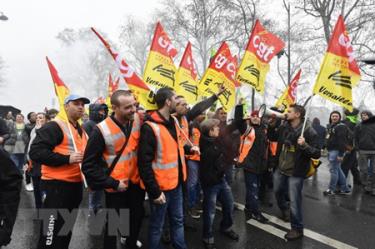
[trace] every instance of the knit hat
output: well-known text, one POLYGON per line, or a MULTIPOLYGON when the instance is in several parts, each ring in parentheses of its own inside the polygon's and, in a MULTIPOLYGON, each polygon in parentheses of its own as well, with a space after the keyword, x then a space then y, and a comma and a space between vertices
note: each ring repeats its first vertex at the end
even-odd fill
POLYGON ((255 110, 251 112, 251 117, 258 117, 259 113, 259 110, 255 110))

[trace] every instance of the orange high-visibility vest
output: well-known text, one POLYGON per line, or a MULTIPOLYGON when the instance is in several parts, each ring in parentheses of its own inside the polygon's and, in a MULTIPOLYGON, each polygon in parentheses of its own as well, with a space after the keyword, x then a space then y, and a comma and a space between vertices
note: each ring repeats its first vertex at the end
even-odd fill
MULTIPOLYGON (((199 129, 195 128, 193 128, 192 131, 192 135, 190 137, 191 142, 196 146, 200 147, 199 146, 199 141, 201 133, 200 133, 199 129)), ((196 161, 200 161, 200 155, 195 153, 194 154, 186 156, 187 159, 196 161)))
POLYGON ((246 131, 242 136, 241 134, 240 141, 241 141, 239 153, 239 158, 238 162, 241 163, 242 163, 248 154, 252 147, 255 140, 255 132, 253 128, 249 126, 248 126, 246 131))
MULTIPOLYGON (((74 145, 74 141, 78 152, 84 152, 87 142, 87 135, 83 129, 82 132, 82 138, 76 129, 68 122, 63 121, 58 118, 53 119, 59 126, 63 133, 63 141, 53 149, 53 153, 58 153, 64 155, 69 155, 75 152, 74 145), (68 129, 70 125, 70 130, 68 129)), ((46 165, 42 165, 41 171, 42 173, 42 179, 47 180, 58 180, 70 182, 81 182, 82 180, 80 166, 77 162, 76 164, 70 164, 62 165, 57 167, 53 167, 46 165)))
MULTIPOLYGON (((138 114, 134 114, 134 119, 131 132, 129 136, 129 140, 118 161, 114 167, 110 175, 113 178, 117 180, 122 180, 126 179, 130 180, 134 184, 138 184, 140 181, 138 169, 137 164, 137 152, 140 134, 140 118, 138 114)), ((127 139, 119 126, 115 123, 111 117, 107 117, 107 118, 97 125, 101 132, 105 142, 105 149, 103 153, 103 157, 106 162, 108 167, 110 167, 117 154, 121 149, 127 139)), ((110 189, 106 189, 107 192, 113 192, 114 190, 110 189)))
POLYGON ((270 140, 269 145, 270 151, 272 156, 276 156, 278 143, 279 142, 271 141, 270 140))
MULTIPOLYGON (((181 139, 183 140, 183 144, 187 144, 189 142, 187 142, 189 134, 189 123, 186 117, 187 116, 182 116, 181 119, 181 123, 178 122, 179 129, 181 129, 180 132, 184 134, 181 134, 181 139)), ((176 120, 178 120, 177 117, 176 120)))
MULTIPOLYGON (((149 121, 145 121, 152 129, 157 142, 155 155, 154 159, 152 163, 152 168, 154 172, 155 178, 159 186, 160 190, 165 191, 172 190, 177 187, 178 183, 178 176, 179 158, 181 159, 183 174, 183 180, 185 181, 187 176, 186 169, 186 164, 184 158, 184 143, 182 137, 183 137, 177 123, 178 121, 175 117, 171 117, 175 119, 175 127, 177 134, 177 142, 169 132, 167 128, 163 125, 149 121)), ((154 113, 154 117, 158 114, 154 113)), ((143 183, 141 186, 144 188, 143 183)))

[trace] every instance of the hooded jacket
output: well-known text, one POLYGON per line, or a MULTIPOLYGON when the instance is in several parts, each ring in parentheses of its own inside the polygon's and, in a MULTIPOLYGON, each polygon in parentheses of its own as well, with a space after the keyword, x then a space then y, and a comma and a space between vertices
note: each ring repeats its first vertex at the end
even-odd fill
MULTIPOLYGON (((157 147, 157 143, 156 138, 152 129, 146 122, 147 121, 153 122, 165 126, 168 131, 173 138, 177 141, 177 133, 175 125, 175 119, 171 117, 167 121, 157 110, 150 115, 145 115, 145 121, 141 128, 141 132, 138 150, 138 167, 140 176, 151 199, 157 199, 161 195, 161 191, 157 181, 156 181, 153 169, 152 168, 152 163, 155 157, 157 147)), ((181 160, 185 160, 179 157, 178 168, 178 182, 177 186, 184 182, 183 181, 182 164, 181 160)))
POLYGON ((366 153, 370 152, 371 154, 375 154, 375 116, 369 116, 371 117, 367 120, 363 121, 355 128, 354 136, 355 142, 355 147, 362 153, 366 153))
POLYGON ((86 132, 88 135, 89 136, 90 136, 95 126, 106 118, 108 113, 108 108, 106 104, 90 104, 89 109, 89 120, 85 123, 82 126, 82 127, 86 132), (98 113, 102 110, 104 110, 105 114, 103 115, 104 114, 98 113))

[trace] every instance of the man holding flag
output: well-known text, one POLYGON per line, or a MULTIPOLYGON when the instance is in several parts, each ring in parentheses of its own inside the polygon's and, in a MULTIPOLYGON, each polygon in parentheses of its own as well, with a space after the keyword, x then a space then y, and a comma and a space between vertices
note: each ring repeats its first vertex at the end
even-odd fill
MULTIPOLYGON (((68 248, 72 234, 74 222, 68 230, 60 230, 64 224, 63 213, 58 213, 58 209, 66 210, 71 218, 73 210, 78 208, 82 198, 82 177, 80 167, 87 141, 87 136, 81 127, 78 121, 84 114, 84 105, 90 102, 88 98, 72 94, 65 98, 64 105, 64 110, 60 110, 60 113, 64 113, 65 120, 58 116, 52 121, 48 123, 37 131, 35 140, 31 146, 29 154, 31 159, 36 162, 42 164, 42 175, 41 188, 45 194, 43 202, 41 214, 43 221, 40 237, 38 245, 38 249, 45 248, 68 248)), ((76 215, 73 215, 75 222, 76 215)))

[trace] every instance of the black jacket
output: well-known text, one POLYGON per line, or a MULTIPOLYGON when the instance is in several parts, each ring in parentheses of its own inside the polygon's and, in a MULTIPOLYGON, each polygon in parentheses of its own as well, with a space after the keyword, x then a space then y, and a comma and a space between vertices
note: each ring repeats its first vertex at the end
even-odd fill
POLYGON ((22 183, 22 176, 17 168, 11 159, 10 160, 9 154, 0 148, 0 213, 0 247, 9 243, 11 239, 12 230, 16 219, 20 198, 20 194, 22 183))
POLYGON ((375 116, 371 117, 366 121, 362 121, 355 129, 354 135, 355 141, 355 147, 360 150, 369 151, 375 151, 375 116))
MULTIPOLYGON (((151 199, 157 199, 161 195, 161 191, 159 187, 158 183, 155 178, 154 172, 152 168, 152 162, 154 159, 156 154, 157 144, 156 138, 152 129, 147 123, 144 123, 141 128, 141 132, 138 150, 138 167, 140 176, 145 186, 147 192, 151 199)), ((177 134, 174 120, 171 116, 169 120, 167 120, 157 111, 151 115, 145 116, 145 121, 150 121, 165 126, 173 138, 177 141, 177 134)), ((186 160, 179 157, 178 168, 179 176, 178 182, 179 186, 183 181, 182 165, 181 160, 186 160)))
POLYGON ((227 170, 230 164, 226 163, 226 158, 224 153, 225 149, 224 143, 221 138, 211 138, 204 134, 201 134, 199 144, 201 154, 200 157, 200 182, 203 187, 209 187, 217 184, 221 182, 224 176, 225 171, 227 170))
POLYGON ((310 162, 311 158, 319 159, 321 155, 321 151, 319 147, 319 139, 314 129, 308 124, 307 124, 303 135, 307 144, 305 147, 302 147, 297 144, 297 141, 301 134, 303 124, 302 123, 295 129, 287 122, 280 126, 279 132, 277 152, 277 158, 279 159, 283 146, 293 146, 297 149, 295 151, 294 166, 292 175, 296 177, 306 177, 310 167, 310 162))
POLYGON ((215 102, 218 99, 216 95, 214 95, 194 105, 191 110, 190 109, 186 115, 186 117, 189 122, 192 121, 198 116, 212 106, 215 102))
POLYGON ((350 132, 348 127, 343 123, 338 123, 336 124, 330 124, 328 127, 327 131, 327 135, 328 137, 326 142, 327 144, 327 150, 329 151, 334 150, 338 150, 339 152, 339 156, 343 156, 345 152, 350 144, 350 141, 348 141, 348 132, 350 132))
POLYGON ((234 157, 238 156, 238 147, 234 140, 233 141, 233 136, 239 136, 240 133, 233 135, 240 125, 243 119, 240 120, 240 115, 235 114, 235 118, 232 124, 226 125, 221 128, 220 133, 218 138, 212 138, 205 134, 202 133, 200 138, 199 145, 201 154, 200 157, 200 179, 202 187, 207 187, 215 185, 221 182, 224 176, 226 170, 233 166, 234 162, 234 157))
POLYGON ((30 137, 30 135, 33 128, 34 130, 34 128, 36 124, 34 123, 28 123, 26 124, 25 125, 25 130, 28 136, 30 137))
MULTIPOLYGON (((252 147, 249 152, 246 156, 242 164, 247 171, 257 174, 260 174, 265 172, 267 168, 266 160, 267 140, 265 130, 266 128, 262 125, 257 125, 251 127, 255 132, 255 139, 252 147)), ((242 136, 246 131, 248 126, 245 119, 243 121, 243 105, 237 105, 235 111, 235 115, 240 116, 236 119, 241 120, 239 127, 239 130, 242 136)))
POLYGON ((10 136, 8 127, 6 121, 4 119, 0 118, 0 137, 1 137, 4 139, 3 143, 0 144, 0 148, 2 148, 5 142, 10 136))
POLYGON ((319 145, 321 149, 324 147, 325 143, 326 133, 326 128, 321 125, 317 123, 314 123, 312 126, 313 128, 316 132, 318 136, 319 140, 319 145))

